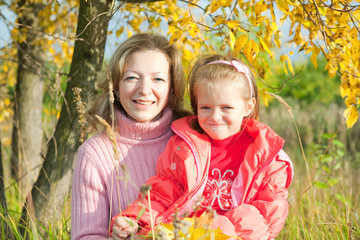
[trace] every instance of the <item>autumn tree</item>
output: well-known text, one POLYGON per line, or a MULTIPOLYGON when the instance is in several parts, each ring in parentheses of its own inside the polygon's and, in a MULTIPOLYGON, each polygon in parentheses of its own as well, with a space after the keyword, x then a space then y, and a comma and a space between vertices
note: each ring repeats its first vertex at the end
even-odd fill
POLYGON ((261 79, 265 80, 270 73, 266 56, 274 61, 279 60, 283 62, 285 71, 289 70, 294 75, 290 57, 286 54, 281 55, 279 59, 274 59, 274 51, 283 47, 281 40, 281 32, 279 27, 286 21, 290 22, 290 30, 287 34, 290 38, 289 42, 294 44, 300 53, 310 53, 312 62, 317 68, 317 56, 322 53, 327 59, 326 69, 330 78, 336 74, 341 77, 340 90, 341 95, 345 100, 346 108, 344 115, 348 127, 353 126, 358 118, 358 109, 360 102, 360 86, 359 82, 360 56, 359 40, 360 26, 360 8, 359 1, 338 0, 334 1, 299 1, 281 0, 241 1, 223 0, 219 1, 212 1, 201 8, 203 10, 201 15, 192 14, 192 9, 199 9, 199 4, 203 1, 189 1, 189 14, 176 20, 174 25, 176 29, 170 32, 173 42, 190 37, 194 40, 204 39, 202 34, 191 34, 194 32, 207 33, 207 35, 214 35, 223 40, 223 44, 219 49, 223 51, 230 51, 245 58, 261 79))
MULTIPOLYGON (((90 2, 81 1, 79 7, 78 20, 75 45, 67 86, 64 98, 64 102, 54 135, 49 143, 46 157, 39 176, 31 193, 32 194, 35 213, 35 219, 47 226, 52 223, 56 223, 61 215, 63 205, 70 188, 74 155, 80 143, 80 135, 81 131, 78 120, 80 114, 77 107, 76 97, 78 96, 82 99, 87 99, 90 94, 94 93, 96 79, 98 74, 101 70, 106 40, 108 23, 111 16, 111 10, 112 2, 107 0, 90 2)), ((24 215, 28 212, 28 208, 24 207, 23 211, 24 215)))
MULTIPOLYGON (((18 189, 19 203, 21 206, 25 198, 30 192, 34 183, 38 176, 43 160, 41 154, 43 147, 43 126, 42 122, 44 86, 45 79, 50 77, 52 71, 46 65, 48 55, 52 55, 52 62, 63 64, 64 60, 56 61, 56 57, 65 59, 69 49, 64 45, 65 50, 57 56, 54 49, 59 42, 59 38, 62 34, 55 34, 60 29, 71 28, 71 24, 54 24, 60 19, 64 21, 64 16, 71 17, 71 11, 69 14, 69 7, 71 3, 66 4, 66 8, 61 8, 54 0, 52 4, 39 1, 16 1, 10 3, 2 2, 0 5, 6 6, 10 12, 12 10, 16 14, 17 18, 15 22, 8 24, 11 30, 12 42, 5 46, 2 52, 3 62, 4 62, 2 74, 11 86, 13 83, 12 78, 16 78, 16 83, 14 95, 14 115, 12 141, 12 175, 18 182, 18 189), (12 71, 16 68, 16 74, 12 71), (53 15, 55 11, 58 15, 53 15)), ((4 97, 4 101, 1 105, 6 107, 8 98, 4 97)), ((8 109, 3 109, 1 116, 5 116, 8 109)), ((63 38, 59 46, 63 45, 63 38)), ((3 14, 3 19, 7 20, 3 14)), ((67 30, 62 33, 66 34, 67 30)))
POLYGON ((41 156, 42 136, 42 107, 44 88, 44 52, 41 46, 37 42, 42 31, 38 15, 41 10, 45 7, 43 4, 30 3, 25 5, 25 1, 19 1, 17 9, 18 17, 19 31, 23 33, 14 43, 17 47, 18 57, 17 79, 15 95, 15 110, 12 143, 12 172, 15 179, 19 179, 18 186, 19 187, 20 205, 31 190, 32 186, 36 179, 42 162, 41 156))

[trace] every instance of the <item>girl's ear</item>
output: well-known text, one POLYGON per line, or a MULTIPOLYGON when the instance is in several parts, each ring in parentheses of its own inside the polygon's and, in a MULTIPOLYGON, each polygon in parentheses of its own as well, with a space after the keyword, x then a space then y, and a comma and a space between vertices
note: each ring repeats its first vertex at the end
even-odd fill
POLYGON ((252 98, 248 100, 246 106, 245 105, 246 109, 246 114, 247 112, 246 116, 252 115, 251 114, 253 111, 256 103, 256 99, 254 98, 252 98))

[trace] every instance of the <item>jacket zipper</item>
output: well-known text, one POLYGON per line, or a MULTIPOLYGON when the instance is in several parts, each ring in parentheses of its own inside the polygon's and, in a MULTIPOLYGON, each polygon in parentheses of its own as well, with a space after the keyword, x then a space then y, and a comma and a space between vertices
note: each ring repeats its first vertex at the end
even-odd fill
MULTIPOLYGON (((174 132, 174 133, 184 140, 188 145, 193 153, 194 158, 197 169, 197 174, 196 185, 200 187, 189 196, 185 199, 184 200, 181 204, 183 206, 183 210, 179 214, 183 214, 186 210, 189 204, 192 204, 193 197, 198 194, 198 193, 204 189, 206 181, 203 181, 200 185, 200 178, 199 180, 200 175, 199 158, 192 143, 181 133, 177 130, 172 127, 171 128, 174 132)), ((171 207, 163 214, 162 218, 166 220, 169 218, 170 213, 174 213, 173 212, 174 207, 171 207)), ((204 178, 207 179, 207 178, 208 177, 204 178)))
POLYGON ((258 167, 258 170, 255 175, 247 191, 245 197, 246 195, 245 201, 244 199, 244 204, 248 203, 249 194, 255 183, 260 174, 264 171, 269 164, 274 160, 276 155, 280 152, 283 146, 283 143, 282 146, 281 145, 280 150, 277 151, 264 166, 261 166, 261 163, 258 167))

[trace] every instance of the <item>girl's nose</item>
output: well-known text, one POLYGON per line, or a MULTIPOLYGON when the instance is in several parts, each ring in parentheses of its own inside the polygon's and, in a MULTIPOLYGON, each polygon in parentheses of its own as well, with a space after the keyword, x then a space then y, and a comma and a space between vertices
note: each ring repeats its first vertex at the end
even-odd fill
POLYGON ((211 114, 211 118, 213 121, 217 121, 221 119, 222 115, 221 117, 221 112, 215 109, 214 109, 211 114))

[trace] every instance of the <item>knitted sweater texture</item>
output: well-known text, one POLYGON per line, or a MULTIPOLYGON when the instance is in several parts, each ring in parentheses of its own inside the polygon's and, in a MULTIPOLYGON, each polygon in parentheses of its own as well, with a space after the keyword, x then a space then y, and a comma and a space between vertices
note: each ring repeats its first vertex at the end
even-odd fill
POLYGON ((75 240, 82 239, 108 239, 109 235, 108 233, 109 223, 112 217, 118 214, 129 204, 138 198, 141 186, 149 178, 155 174, 156 164, 158 157, 165 147, 169 139, 173 134, 170 128, 172 120, 172 111, 169 109, 165 109, 161 118, 155 122, 145 123, 139 123, 131 120, 118 110, 116 113, 117 121, 117 143, 120 150, 120 156, 119 160, 115 160, 113 147, 111 141, 105 132, 95 135, 90 138, 83 143, 78 150, 76 163, 73 176, 72 189, 71 230, 71 239, 75 240))

